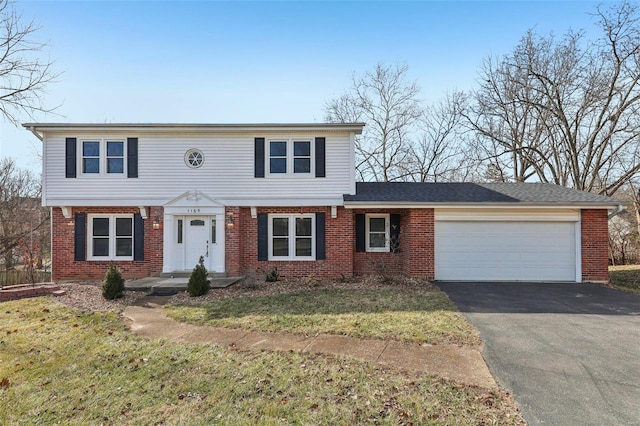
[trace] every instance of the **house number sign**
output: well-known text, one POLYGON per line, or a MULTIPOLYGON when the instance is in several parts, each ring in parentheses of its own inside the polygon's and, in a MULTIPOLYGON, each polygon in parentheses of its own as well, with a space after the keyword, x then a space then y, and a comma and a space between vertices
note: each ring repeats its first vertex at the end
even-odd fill
POLYGON ((187 213, 200 213, 200 208, 188 208, 187 211, 187 213))

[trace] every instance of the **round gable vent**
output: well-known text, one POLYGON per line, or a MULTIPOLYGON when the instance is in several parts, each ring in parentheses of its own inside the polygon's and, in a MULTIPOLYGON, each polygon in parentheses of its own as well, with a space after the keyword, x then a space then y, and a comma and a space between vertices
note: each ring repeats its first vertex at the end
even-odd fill
POLYGON ((185 154, 185 162, 189 167, 194 168, 198 168, 203 165, 204 160, 204 156, 202 152, 198 149, 189 149, 185 154))

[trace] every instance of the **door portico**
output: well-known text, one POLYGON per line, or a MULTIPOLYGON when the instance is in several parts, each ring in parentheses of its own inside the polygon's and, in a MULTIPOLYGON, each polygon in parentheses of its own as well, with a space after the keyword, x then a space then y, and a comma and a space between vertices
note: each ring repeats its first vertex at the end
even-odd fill
POLYGON ((225 272, 225 261, 224 220, 225 207, 200 191, 190 191, 164 205, 163 262, 163 273, 192 270, 202 255, 205 267, 212 272, 225 272))

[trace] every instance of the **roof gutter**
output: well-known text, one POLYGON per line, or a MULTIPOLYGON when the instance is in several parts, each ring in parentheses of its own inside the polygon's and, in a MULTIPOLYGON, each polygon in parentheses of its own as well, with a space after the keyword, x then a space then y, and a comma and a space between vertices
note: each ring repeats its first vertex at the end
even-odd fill
POLYGON ((44 135, 40 133, 38 133, 35 126, 32 125, 28 127, 28 130, 33 134, 42 142, 44 139, 44 135))
POLYGON ((608 219, 611 219, 624 211, 624 207, 622 205, 618 205, 614 211, 608 214, 608 219))
POLYGON ((158 132, 167 132, 184 131, 205 133, 206 132, 263 132, 267 131, 274 132, 286 131, 335 132, 353 132, 360 135, 365 124, 360 122, 353 123, 234 123, 226 124, 220 123, 216 124, 198 123, 24 123, 22 127, 29 128, 35 127, 45 132, 86 131, 131 131, 158 132))
POLYGON ((544 209, 616 209, 620 206, 617 204, 561 203, 554 204, 552 203, 502 203, 480 202, 473 203, 451 202, 443 202, 439 203, 427 202, 376 202, 368 201, 364 202, 344 201, 344 208, 349 209, 406 209, 410 208, 423 209, 427 208, 454 209, 459 208, 470 209, 529 209, 533 208, 544 209))

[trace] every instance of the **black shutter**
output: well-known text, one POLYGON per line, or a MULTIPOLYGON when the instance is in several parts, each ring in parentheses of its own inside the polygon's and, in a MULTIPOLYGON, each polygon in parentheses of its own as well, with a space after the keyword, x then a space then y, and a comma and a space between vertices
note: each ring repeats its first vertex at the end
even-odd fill
POLYGON ((322 177, 322 178, 326 177, 325 166, 326 161, 325 150, 326 152, 325 145, 325 137, 316 137, 315 140, 315 173, 316 177, 322 177))
POLYGON ((268 214, 264 213, 257 214, 258 240, 258 260, 263 261, 268 260, 268 214))
POLYGON ((254 143, 255 147, 254 164, 254 177, 259 178, 265 178, 265 138, 255 138, 254 143))
POLYGON ((400 239, 399 241, 400 235, 400 214, 390 214, 390 251, 395 253, 399 251, 400 245, 399 247, 400 239))
POLYGON ((365 225, 365 214, 356 214, 356 252, 362 252, 366 251, 365 242, 365 234, 366 230, 365 225))
POLYGON ((66 138, 65 155, 65 178, 76 178, 76 174, 77 162, 76 158, 77 142, 77 138, 66 138))
POLYGON ((134 253, 134 261, 144 261, 144 222, 142 218, 141 214, 137 213, 134 216, 134 253))
POLYGON ((322 260, 326 259, 325 238, 325 228, 326 216, 324 212, 318 212, 315 216, 316 224, 315 222, 316 232, 316 260, 322 260))
POLYGON ((86 223, 87 217, 86 213, 75 213, 75 227, 74 256, 74 261, 82 261, 86 260, 86 223))
POLYGON ((138 138, 127 138, 127 178, 138 178, 138 138))

